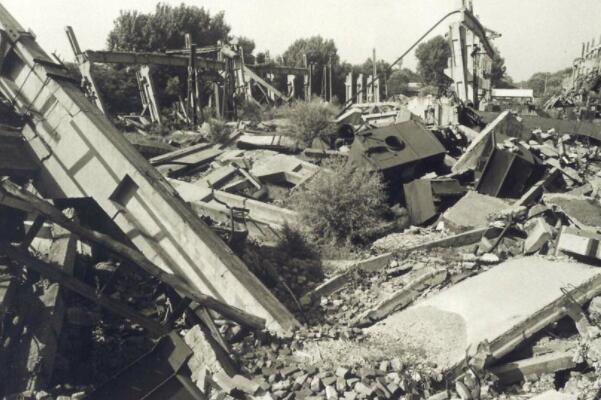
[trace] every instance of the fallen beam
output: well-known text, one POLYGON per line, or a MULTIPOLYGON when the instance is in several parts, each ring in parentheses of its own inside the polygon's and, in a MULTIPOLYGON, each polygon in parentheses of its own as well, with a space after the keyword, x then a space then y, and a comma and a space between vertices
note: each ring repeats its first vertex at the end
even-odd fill
POLYGON ((458 234, 405 248, 399 249, 395 252, 386 253, 356 262, 346 271, 336 275, 303 296, 301 301, 305 303, 313 302, 322 297, 326 297, 344 287, 353 277, 354 272, 358 270, 371 272, 384 269, 395 257, 396 252, 406 254, 414 251, 423 250, 440 247, 459 247, 479 242, 483 236, 490 235, 496 235, 500 229, 496 228, 485 227, 475 229, 458 234))
POLYGON ((0 204, 26 211, 39 213, 47 219, 78 235, 82 241, 103 246, 137 265, 148 273, 177 290, 185 296, 202 305, 212 309, 231 320, 253 328, 260 329, 264 327, 265 321, 244 311, 228 305, 192 289, 187 282, 175 275, 167 273, 154 264, 137 250, 125 245, 105 234, 88 229, 72 221, 53 206, 5 179, 0 185, 0 204))
POLYGON ((518 383, 529 377, 538 376, 569 369, 576 367, 577 365, 574 361, 574 354, 571 352, 554 352, 548 354, 505 364, 491 368, 489 371, 498 377, 501 384, 508 385, 518 383))
POLYGON ((28 268, 33 270, 51 280, 58 283, 64 287, 90 300, 112 312, 137 324, 148 330, 149 333, 157 337, 164 335, 169 332, 162 325, 141 315, 127 306, 109 297, 100 294, 92 287, 64 272, 60 268, 55 265, 44 262, 32 256, 28 253, 16 247, 4 242, 0 242, 0 251, 11 259, 20 263, 28 268))
MULTIPOLYGON (((98 51, 88 50, 83 52, 86 59, 91 62, 98 63, 120 64, 133 65, 159 65, 164 66, 187 67, 189 63, 189 57, 159 53, 139 52, 111 51, 98 51)), ((220 71, 225 69, 225 63, 222 61, 213 60, 197 56, 195 59, 196 66, 205 69, 216 71, 220 71)))
POLYGON ((0 9, 0 28, 6 32, 7 50, 0 75, 0 92, 20 112, 32 116, 21 132, 42 166, 34 185, 45 198, 92 198, 141 252, 152 262, 167 273, 174 273, 186 281, 194 291, 207 293, 222 301, 265 319, 269 329, 284 330, 298 326, 298 322, 291 314, 213 231, 197 217, 189 206, 185 204, 163 177, 135 150, 105 116, 84 95, 66 67, 57 63, 42 50, 31 33, 27 33, 2 5, 0 9))
POLYGON ((191 350, 177 333, 173 332, 160 340, 152 350, 129 365, 112 378, 85 397, 91 400, 118 399, 138 400, 147 399, 204 400, 207 398, 193 383, 186 372, 186 364, 192 355, 191 350))
POLYGON ((405 287, 400 290, 371 309, 366 311, 356 319, 353 325, 359 327, 367 327, 385 318, 394 312, 406 307, 415 301, 424 290, 430 287, 435 286, 445 281, 448 275, 447 270, 427 270, 405 287))

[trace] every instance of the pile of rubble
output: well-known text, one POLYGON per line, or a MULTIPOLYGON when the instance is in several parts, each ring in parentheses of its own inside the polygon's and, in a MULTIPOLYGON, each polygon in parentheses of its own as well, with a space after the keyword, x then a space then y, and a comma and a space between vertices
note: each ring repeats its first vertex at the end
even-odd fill
POLYGON ((0 239, 0 360, 11 367, 0 370, 0 395, 10 399, 176 399, 272 398, 290 400, 315 399, 404 399, 599 398, 601 394, 601 153, 601 124, 520 116, 509 112, 479 113, 462 104, 445 101, 418 111, 423 104, 367 103, 349 109, 338 118, 336 128, 307 147, 290 136, 290 121, 230 122, 222 141, 213 144, 204 129, 171 133, 171 144, 148 141, 131 143, 86 99, 64 66, 51 60, 4 9, 0 21, 10 43, 0 79, 0 91, 10 104, 1 126, 0 239), (298 212, 290 208, 290 196, 320 174, 333 173, 320 165, 331 156, 382 174, 393 210, 388 233, 343 259, 325 259, 291 238, 290 226, 300 223, 298 212))

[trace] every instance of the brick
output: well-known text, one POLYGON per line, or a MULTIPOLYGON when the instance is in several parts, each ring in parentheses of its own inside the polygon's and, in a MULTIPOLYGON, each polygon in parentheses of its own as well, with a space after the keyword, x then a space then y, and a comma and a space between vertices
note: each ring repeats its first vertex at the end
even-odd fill
POLYGON ((326 386, 325 389, 326 395, 326 399, 329 400, 338 400, 338 394, 336 390, 333 386, 326 386))

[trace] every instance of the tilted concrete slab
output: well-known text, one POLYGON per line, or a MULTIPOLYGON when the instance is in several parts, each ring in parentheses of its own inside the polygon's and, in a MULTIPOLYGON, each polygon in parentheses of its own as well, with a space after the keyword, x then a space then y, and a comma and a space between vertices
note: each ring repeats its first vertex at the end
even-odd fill
POLYGON ((88 101, 63 65, 55 63, 37 44, 34 37, 20 26, 4 7, 0 6, 0 27, 3 31, 2 40, 5 44, 0 79, 0 92, 15 105, 18 111, 31 117, 22 132, 42 166, 35 183, 37 189, 48 198, 72 198, 91 197, 121 229, 138 249, 155 264, 186 279, 192 286, 223 301, 266 319, 268 328, 286 329, 298 324, 292 315, 247 268, 209 227, 202 222, 169 184, 127 141, 123 136, 97 108, 88 101))
POLYGON ((492 360, 498 359, 508 353, 533 334, 567 314, 563 306, 566 302, 561 289, 566 288, 570 289, 579 288, 570 293, 581 304, 601 292, 601 269, 585 264, 566 261, 553 261, 540 257, 524 257, 505 262, 484 273, 464 281, 391 316, 367 330, 370 336, 393 337, 400 342, 423 351, 425 358, 434 362, 447 371, 454 371, 464 360, 467 348, 473 354, 481 342, 489 341, 492 360))

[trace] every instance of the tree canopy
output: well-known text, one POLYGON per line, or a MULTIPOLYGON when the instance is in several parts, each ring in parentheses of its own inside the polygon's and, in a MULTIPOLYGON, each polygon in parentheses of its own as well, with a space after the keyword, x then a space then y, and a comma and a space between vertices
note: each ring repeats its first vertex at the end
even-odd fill
POLYGON ((389 96, 401 94, 406 94, 408 87, 409 82, 416 82, 420 81, 420 76, 413 71, 407 68, 393 70, 390 75, 387 82, 389 96))
POLYGON ((184 38, 186 33, 190 34, 193 42, 200 46, 214 45, 218 40, 225 41, 230 39, 230 26, 226 24, 224 13, 220 12, 212 15, 202 7, 190 6, 183 3, 176 7, 162 3, 158 3, 154 12, 145 14, 137 11, 122 11, 115 21, 113 28, 108 35, 107 44, 109 50, 138 51, 162 51, 172 49, 180 49, 184 47, 184 38))
POLYGON ((314 36, 312 37, 299 39, 292 43, 282 55, 283 64, 296 67, 304 67, 304 55, 306 55, 308 62, 314 65, 314 72, 312 78, 312 85, 311 92, 319 94, 321 91, 321 86, 323 74, 323 67, 327 65, 330 61, 332 65, 332 80, 333 94, 340 98, 344 95, 344 71, 340 64, 340 60, 335 42, 331 39, 325 39, 320 36, 314 36))
MULTIPOLYGON (((158 52, 184 48, 186 33, 190 34, 193 43, 200 47, 214 44, 218 41, 231 41, 230 27, 225 21, 224 13, 220 12, 213 15, 202 7, 185 5, 173 6, 159 2, 152 13, 141 13, 135 10, 121 11, 115 21, 107 39, 108 50, 125 51, 139 51, 158 52)), ((118 65, 105 68, 101 71, 107 79, 105 84, 101 84, 101 89, 110 109, 116 112, 133 112, 140 101, 123 101, 120 96, 126 93, 135 97, 138 90, 135 75, 130 69, 118 65)), ((171 105, 183 93, 186 80, 186 72, 183 68, 157 67, 152 70, 157 92, 158 102, 164 106, 171 105)), ((254 62, 253 53, 256 44, 250 39, 241 36, 238 41, 243 48, 246 59, 254 62)), ((205 97, 210 91, 206 89, 205 97)))
POLYGON ((495 54, 492 60, 491 76, 490 76, 492 88, 512 88, 514 87, 512 78, 507 75, 506 71, 505 60, 500 54, 499 50, 496 48, 494 48, 495 54))
POLYGON ((527 81, 520 83, 520 85, 534 90, 534 97, 541 98, 543 102, 552 96, 560 94, 562 90, 562 80, 571 72, 572 68, 566 68, 553 73, 543 72, 538 72, 532 75, 527 81))
POLYGON ((451 51, 448 43, 446 39, 439 35, 419 45, 416 50, 415 55, 418 60, 418 64, 417 71, 421 78, 422 82, 426 85, 434 86, 440 89, 447 88, 451 80, 443 73, 447 65, 448 59, 451 55, 451 51))

